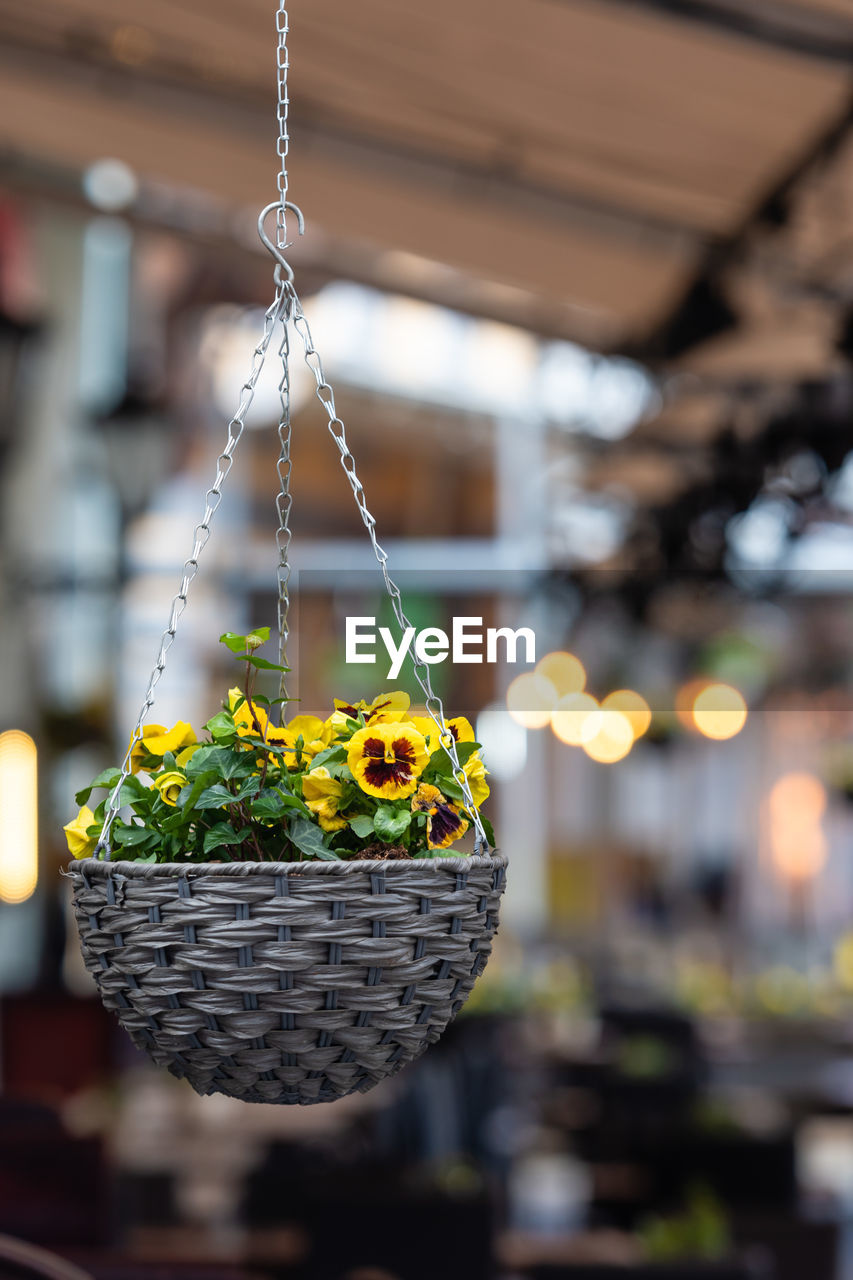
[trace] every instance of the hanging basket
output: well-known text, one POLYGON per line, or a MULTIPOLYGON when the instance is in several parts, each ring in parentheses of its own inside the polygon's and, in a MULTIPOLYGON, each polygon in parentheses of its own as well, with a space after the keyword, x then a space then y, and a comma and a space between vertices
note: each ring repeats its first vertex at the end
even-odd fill
POLYGON ((460 803, 474 836, 474 857, 282 862, 259 861, 195 863, 111 861, 110 832, 123 804, 123 789, 198 566, 276 325, 282 329, 277 513, 279 668, 286 672, 291 494, 289 324, 299 336, 341 463, 372 547, 402 635, 411 627, 382 548, 349 445, 285 256, 287 211, 296 215, 300 235, 305 227, 301 211, 286 199, 287 13, 279 0, 278 15, 280 198, 260 212, 258 234, 275 261, 275 295, 217 465, 122 768, 109 800, 94 856, 69 866, 84 960, 105 1002, 140 1049, 201 1094, 221 1093, 244 1101, 305 1104, 333 1100, 371 1087, 412 1060, 437 1039, 463 1004, 489 957, 505 880, 506 859, 493 852, 426 663, 416 653, 413 670, 462 796, 460 803), (276 210, 276 242, 264 232, 265 218, 276 210))
POLYGON ((506 859, 496 855, 415 860, 182 865, 84 860, 69 866, 84 959, 105 1003, 138 1046, 160 1065, 204 1095, 220 1093, 249 1102, 311 1104, 366 1091, 410 1062, 436 1041, 462 1006, 489 957, 504 885, 506 859))

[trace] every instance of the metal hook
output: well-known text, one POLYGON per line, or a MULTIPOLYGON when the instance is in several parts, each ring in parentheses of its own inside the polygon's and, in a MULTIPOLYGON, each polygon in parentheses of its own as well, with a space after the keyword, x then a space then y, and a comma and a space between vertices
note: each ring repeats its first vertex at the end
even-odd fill
MULTIPOLYGON (((264 224, 267 217, 272 211, 281 208, 281 202, 277 200, 267 205, 261 212, 258 219, 258 233, 261 241, 276 261, 278 265, 276 272, 276 277, 278 281, 279 268, 283 268, 287 272, 288 282, 292 284, 294 277, 293 269, 284 257, 280 249, 270 240, 265 231, 264 224)), ((288 201, 284 207, 296 214, 298 225, 298 232, 300 236, 304 234, 305 226, 304 216, 298 206, 288 201)))

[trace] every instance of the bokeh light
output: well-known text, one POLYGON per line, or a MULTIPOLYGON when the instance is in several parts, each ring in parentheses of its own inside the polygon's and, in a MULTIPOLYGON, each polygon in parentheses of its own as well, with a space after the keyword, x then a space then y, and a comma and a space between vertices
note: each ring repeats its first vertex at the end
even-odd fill
POLYGON ((582 743, 583 749, 590 758, 600 763, 615 763, 627 756, 633 745, 635 738, 633 727, 626 714, 618 710, 606 710, 602 709, 598 717, 598 726, 594 734, 582 743))
POLYGON ((557 691, 552 683, 536 671, 521 674, 512 681, 508 688, 506 698, 507 708, 510 714, 517 723, 528 729, 544 728, 550 721, 552 711, 558 699, 557 691))
POLYGON ((38 877, 37 824, 37 749, 32 737, 20 731, 13 730, 0 734, 0 900, 9 903, 21 903, 30 897, 36 888, 38 877))
POLYGON ((594 737, 600 728, 601 712, 597 700, 589 693, 571 693, 559 699, 550 718, 553 732, 560 740, 568 745, 580 746, 594 737))
POLYGON ((575 655, 564 651, 554 651, 547 654, 540 660, 535 669, 537 673, 550 681, 560 697, 583 691, 586 684, 586 672, 584 666, 575 655))
POLYGON ((697 693, 693 702, 693 721, 699 732, 710 739, 725 740, 736 736, 743 728, 747 719, 747 706, 742 694, 732 686, 721 684, 709 684, 697 693))
POLYGON ((651 710, 645 699, 638 693, 629 689, 621 689, 612 692, 603 699, 601 705, 603 712, 617 712, 626 717, 631 727, 634 739, 638 739, 644 735, 650 726, 652 717, 651 710))

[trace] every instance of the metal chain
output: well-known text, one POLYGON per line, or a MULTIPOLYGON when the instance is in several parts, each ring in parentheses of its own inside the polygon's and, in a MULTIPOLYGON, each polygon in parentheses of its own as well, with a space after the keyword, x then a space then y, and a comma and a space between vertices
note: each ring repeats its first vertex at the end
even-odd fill
MULTIPOLYGON (((280 451, 277 465, 280 487, 276 500, 279 523, 276 538, 279 554, 277 575, 278 589, 277 617, 279 637, 279 662, 282 667, 287 667, 287 645, 289 633, 289 587, 291 572, 289 553, 291 540, 290 517, 292 498, 290 487, 291 467, 290 369, 289 327, 290 300, 289 295, 282 316, 282 334, 279 352, 282 369, 279 391, 281 408, 278 429, 280 451)), ((286 671, 281 671, 279 682, 279 697, 283 699, 287 696, 286 671)), ((279 724, 282 720, 285 702, 279 704, 279 724)))
POLYGON ((277 181, 279 196, 279 205, 276 217, 276 241, 278 249, 283 250, 287 247, 287 228, 286 223, 288 184, 287 162, 289 149, 288 118, 289 103, 288 88, 289 55, 287 45, 287 37, 289 30, 289 19, 284 0, 280 0, 276 18, 277 44, 277 118, 278 128, 277 151, 280 161, 280 166, 277 181))
POLYGON ((109 836, 114 820, 121 807, 121 792, 131 771, 131 759, 134 748, 143 738, 143 728, 154 701, 154 691, 165 668, 166 657, 176 634, 177 624, 185 609, 189 588, 197 574, 199 557, 209 538, 212 519, 220 504, 222 486, 233 465, 233 455, 245 428, 245 419, 254 398, 256 387, 277 320, 287 308, 287 288, 285 283, 278 283, 274 300, 265 314, 263 334, 254 350, 250 374, 242 387, 239 405, 228 425, 227 443, 218 458, 215 478, 206 495, 205 509, 201 521, 195 528, 193 548, 184 566, 180 587, 172 602, 168 624, 162 636, 158 654, 148 685, 143 703, 121 767, 120 776, 110 796, 100 837, 94 853, 96 857, 102 852, 108 861, 110 856, 109 836))
MULTIPOLYGON (((289 310, 304 349, 304 359, 315 380, 315 393, 327 414, 329 431, 340 453, 340 461, 351 488, 364 525, 367 530, 401 634, 412 625, 403 610, 400 589, 389 574, 387 553, 378 541, 375 529, 375 518, 367 507, 364 489, 356 470, 355 460, 349 448, 342 419, 337 415, 333 388, 326 379, 320 355, 314 345, 310 328, 292 281, 287 281, 286 288, 290 296, 289 310)), ((427 712, 440 731, 440 742, 451 762, 453 773, 462 790, 464 806, 473 824, 475 835, 475 853, 487 852, 489 845, 479 813, 474 803, 469 781, 459 760, 454 737, 447 728, 442 701, 432 688, 428 665, 414 653, 413 658, 414 675, 425 696, 427 712)))

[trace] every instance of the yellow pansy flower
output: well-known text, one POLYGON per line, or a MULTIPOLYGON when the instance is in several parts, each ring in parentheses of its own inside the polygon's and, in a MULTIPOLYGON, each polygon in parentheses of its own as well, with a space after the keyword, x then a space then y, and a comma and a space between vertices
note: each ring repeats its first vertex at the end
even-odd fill
POLYGON ((463 769, 469 784, 474 804, 478 809, 490 794, 490 788, 486 780, 487 772, 479 753, 475 752, 464 764, 463 769))
MULTIPOLYGON (((329 731, 326 723, 318 717, 310 715, 303 715, 295 717, 280 729, 268 724, 266 734, 267 742, 285 750, 284 761, 290 769, 304 766, 329 745, 329 731), (302 743, 297 757, 297 745, 301 737, 302 743)), ((271 754, 270 759, 271 763, 278 764, 282 762, 281 757, 271 754)))
POLYGON ((401 690, 378 695, 370 704, 363 700, 351 704, 335 698, 334 702, 335 710, 326 723, 333 736, 341 736, 347 732, 346 723, 347 719, 357 719, 359 713, 363 714, 366 725, 401 722, 409 709, 410 696, 401 690))
POLYGON ((468 821, 461 817, 459 808, 447 800, 436 786, 421 783, 411 801, 412 812, 425 812, 427 816, 427 843, 429 848, 434 849, 446 848, 463 836, 469 825, 468 821))
POLYGON ((64 830, 69 851, 76 860, 88 857, 95 849, 97 842, 97 837, 88 835, 87 829, 95 823, 94 812, 85 804, 79 811, 76 818, 64 826, 64 830))
POLYGON ((188 723, 179 721, 169 731, 162 725, 147 725, 143 727, 141 740, 134 744, 131 755, 131 771, 135 773, 143 766, 142 760, 145 752, 160 759, 168 752, 177 752, 182 748, 195 743, 196 733, 188 723))
POLYGON ((171 806, 175 806, 181 791, 187 782, 185 775, 177 771, 167 771, 153 780, 152 786, 157 789, 164 802, 171 806))
POLYGON ((246 700, 244 692, 237 686, 228 691, 226 702, 227 708, 232 713, 239 736, 267 737, 269 726, 269 721, 266 711, 261 707, 246 700), (260 735, 255 722, 256 718, 260 729, 260 735), (241 698, 240 707, 235 708, 241 698))
MULTIPOLYGON (((437 725, 430 716, 410 716, 409 719, 427 740, 431 754, 441 746, 440 734, 437 725)), ((476 740, 473 728, 467 718, 459 716, 448 719, 444 722, 447 730, 452 736, 455 742, 472 742, 476 740)))
POLYGON ((321 828, 326 831, 333 831, 341 829, 347 825, 347 821, 339 815, 339 805, 343 788, 340 782, 332 778, 326 766, 319 766, 305 775, 302 780, 302 797, 307 806, 317 817, 321 828))
POLYGON ((355 733, 348 744, 347 762, 354 777, 363 791, 378 797, 393 799, 405 797, 414 792, 419 777, 430 759, 424 738, 412 725, 400 722, 371 724, 355 733))

